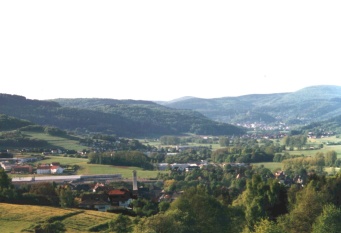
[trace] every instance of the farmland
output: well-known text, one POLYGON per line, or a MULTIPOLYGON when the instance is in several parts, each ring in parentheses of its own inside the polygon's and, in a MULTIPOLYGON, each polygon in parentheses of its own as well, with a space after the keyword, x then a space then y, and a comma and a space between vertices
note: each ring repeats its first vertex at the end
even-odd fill
POLYGON ((66 228, 68 232, 90 232, 91 228, 101 225, 105 226, 107 222, 115 218, 115 214, 104 212, 66 208, 57 208, 46 206, 17 205, 12 204, 0 203, 0 229, 2 233, 19 232, 34 232, 33 225, 48 221, 53 218, 60 219, 66 228))

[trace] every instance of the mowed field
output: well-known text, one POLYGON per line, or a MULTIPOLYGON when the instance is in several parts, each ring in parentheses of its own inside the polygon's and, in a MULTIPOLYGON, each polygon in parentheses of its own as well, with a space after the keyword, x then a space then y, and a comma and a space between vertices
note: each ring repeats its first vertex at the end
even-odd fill
MULTIPOLYGON (((50 164, 53 162, 58 162, 64 167, 75 165, 77 165, 80 167, 74 175, 85 175, 108 174, 121 174, 123 178, 131 178, 133 170, 136 170, 138 178, 143 179, 152 179, 156 178, 159 172, 165 173, 167 171, 157 171, 143 170, 142 168, 136 167, 115 166, 109 165, 93 164, 89 164, 87 158, 76 158, 72 157, 54 156, 46 156, 46 159, 38 161, 34 164, 50 164)), ((13 177, 19 176, 18 174, 12 175, 8 174, 13 177)))
POLYGON ((80 145, 78 140, 74 140, 56 136, 52 136, 45 133, 33 132, 28 132, 26 131, 22 133, 30 137, 30 138, 34 138, 48 141, 50 145, 57 147, 61 147, 70 150, 74 150, 81 151, 84 149, 88 149, 88 147, 81 145, 80 145))
POLYGON ((0 233, 35 232, 31 229, 33 225, 44 222, 51 218, 58 218, 64 225, 69 233, 91 232, 90 229, 100 225, 106 226, 108 221, 115 219, 116 215, 112 213, 87 210, 73 209, 67 208, 67 209, 44 206, 19 205, 0 203, 0 233))

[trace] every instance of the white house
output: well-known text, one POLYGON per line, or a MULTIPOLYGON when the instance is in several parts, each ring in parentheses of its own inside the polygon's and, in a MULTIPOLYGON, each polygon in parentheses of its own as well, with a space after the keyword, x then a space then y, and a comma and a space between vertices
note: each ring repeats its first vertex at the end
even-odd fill
POLYGON ((41 165, 37 167, 36 173, 39 174, 51 174, 51 169, 49 165, 41 165))
POLYGON ((55 166, 47 165, 41 165, 37 167, 36 173, 39 174, 62 174, 64 169, 62 167, 54 165, 55 166))
POLYGON ((62 174, 64 169, 59 166, 52 166, 50 167, 51 173, 52 174, 62 174))

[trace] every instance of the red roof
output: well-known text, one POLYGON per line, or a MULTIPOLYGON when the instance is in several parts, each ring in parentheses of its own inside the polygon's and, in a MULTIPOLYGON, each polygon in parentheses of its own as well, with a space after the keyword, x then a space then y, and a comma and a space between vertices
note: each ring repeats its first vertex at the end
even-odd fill
POLYGON ((123 195, 127 193, 129 193, 129 191, 128 190, 120 189, 114 189, 116 190, 111 190, 107 193, 110 195, 123 195))
POLYGON ((37 169, 43 169, 47 170, 48 169, 49 171, 50 167, 51 166, 42 165, 40 166, 38 166, 37 169))

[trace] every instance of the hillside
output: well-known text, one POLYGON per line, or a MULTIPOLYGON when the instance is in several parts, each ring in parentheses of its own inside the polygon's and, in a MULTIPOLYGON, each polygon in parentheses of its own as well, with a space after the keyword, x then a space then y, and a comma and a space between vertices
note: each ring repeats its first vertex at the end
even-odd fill
POLYGON ((87 133, 92 132, 108 134, 113 134, 124 137, 143 137, 164 135, 168 134, 177 135, 191 133, 197 134, 222 135, 238 135, 244 132, 241 128, 226 124, 216 122, 211 120, 197 112, 189 110, 179 110, 165 107, 149 101, 120 100, 106 99, 58 99, 51 101, 47 101, 31 100, 21 96, 0 94, 0 114, 4 114, 21 119, 27 120, 43 126, 47 125, 56 127, 65 130, 75 131, 79 133, 87 133))
POLYGON ((311 86, 291 93, 259 94, 248 95, 236 97, 227 97, 211 99, 189 98, 182 100, 163 103, 166 106, 179 109, 190 109, 200 112, 211 119, 227 123, 237 123, 261 121, 268 123, 278 122, 306 124, 317 121, 325 120, 336 116, 341 115, 341 87, 337 86, 326 86, 311 86))
POLYGON ((57 219, 63 223, 68 233, 69 232, 92 232, 96 229, 102 228, 103 229, 96 232, 104 232, 108 229, 107 224, 110 220, 114 219, 116 215, 111 213, 88 210, 73 209, 67 208, 58 208, 46 206, 18 205, 12 204, 0 203, 0 228, 2 233, 11 232, 34 232, 34 226, 50 220, 51 219, 57 219))

